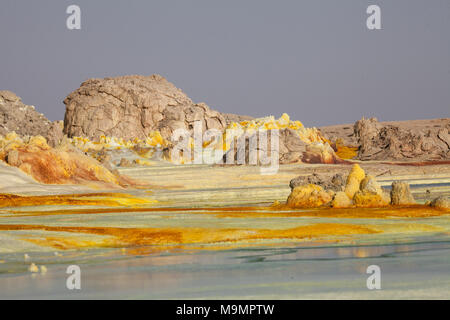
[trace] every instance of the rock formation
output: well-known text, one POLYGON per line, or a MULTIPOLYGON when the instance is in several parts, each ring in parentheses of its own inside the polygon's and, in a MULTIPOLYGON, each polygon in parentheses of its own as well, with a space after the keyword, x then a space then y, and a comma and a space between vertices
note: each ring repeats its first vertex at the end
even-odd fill
POLYGON ((416 203, 414 198, 411 193, 410 189, 409 184, 405 182, 395 181, 392 183, 391 196, 391 204, 396 205, 405 205, 414 204, 416 203))
POLYGON ((360 182, 359 191, 356 192, 353 197, 353 201, 356 206, 373 207, 380 207, 388 205, 391 201, 389 194, 380 186, 374 177, 370 175, 366 175, 364 179, 360 182))
POLYGON ((344 208, 351 207, 353 203, 352 204, 352 200, 348 197, 346 193, 342 191, 340 191, 335 194, 331 203, 331 206, 334 208, 344 208))
MULTIPOLYGON (((293 163, 342 163, 342 161, 316 128, 306 128, 298 121, 290 121, 289 116, 285 114, 277 121, 272 117, 256 119, 250 117, 230 114, 222 114, 211 109, 203 103, 195 104, 179 89, 158 74, 147 77, 143 76, 126 76, 114 78, 92 79, 83 83, 80 88, 73 92, 65 99, 66 109, 64 124, 64 132, 70 137, 81 137, 96 141, 104 137, 114 137, 128 141, 138 139, 145 140, 151 133, 159 132, 164 140, 174 143, 172 136, 173 131, 180 128, 189 130, 192 134, 195 120, 201 122, 203 132, 209 129, 216 129, 221 132, 237 129, 246 134, 247 141, 239 146, 228 146, 215 149, 234 152, 238 154, 245 147, 245 164, 249 164, 248 139, 259 130, 279 129, 279 160, 280 164, 293 163)), ((258 152, 267 152, 267 156, 271 155, 269 136, 268 146, 259 145, 258 152)), ((189 161, 189 155, 183 155, 183 162, 189 161)), ((173 145, 166 146, 171 149, 173 145)))
POLYGON ((354 195, 359 191, 361 182, 362 182, 365 177, 365 173, 363 169, 357 164, 355 164, 352 168, 347 178, 345 189, 344 191, 350 199, 353 199, 354 195))
POLYGON ((307 177, 301 176, 290 181, 291 192, 285 204, 289 207, 299 208, 324 206, 336 208, 361 207, 383 207, 388 206, 391 202, 391 198, 388 192, 381 187, 373 176, 367 175, 363 169, 357 164, 355 164, 347 177, 346 183, 344 188, 342 175, 337 174, 332 177, 328 176, 320 176, 316 174, 307 177))
POLYGON ((250 116, 233 114, 227 113, 222 113, 222 114, 226 121, 227 125, 228 125, 234 122, 239 123, 245 121, 249 121, 254 119, 254 118, 250 116))
POLYGON ((307 184, 312 184, 320 186, 324 189, 329 190, 338 191, 342 191, 344 184, 344 180, 341 174, 336 174, 333 176, 320 175, 315 173, 311 175, 307 176, 299 176, 291 180, 289 185, 292 191, 295 187, 307 184))
POLYGON ((240 139, 245 139, 245 143, 241 140, 236 140, 234 145, 225 147, 231 155, 225 154, 224 159, 234 157, 237 163, 237 155, 244 154, 245 147, 245 163, 248 164, 257 164, 259 160, 255 163, 251 162, 249 156, 249 149, 250 141, 255 141, 256 151, 264 153, 269 156, 271 152, 272 143, 271 142, 272 134, 270 130, 278 129, 278 155, 280 164, 301 163, 321 163, 326 164, 345 163, 345 161, 339 158, 328 142, 320 133, 316 128, 306 128, 300 121, 291 121, 287 114, 283 114, 277 121, 273 116, 245 121, 238 123, 233 122, 227 126, 226 133, 230 130, 235 130, 242 133, 239 135, 240 139), (261 135, 260 131, 267 132, 267 142, 262 144, 258 143, 259 139, 261 135))
POLYGON ((367 119, 363 118, 355 123, 354 128, 354 134, 358 141, 359 145, 358 158, 361 160, 401 160, 430 161, 450 159, 450 118, 445 127, 435 128, 431 128, 427 130, 407 129, 398 126, 379 123, 376 118, 367 119))
POLYGON ((0 158, 11 166, 16 167, 32 177, 39 182, 46 184, 83 184, 88 185, 97 183, 111 187, 136 185, 135 182, 117 173, 112 172, 103 166, 96 160, 86 155, 73 146, 69 141, 65 140, 56 148, 50 147, 44 137, 40 136, 34 136, 27 139, 19 137, 16 133, 9 133, 4 137, 0 136, 0 158))
POLYGON ((135 75, 101 79, 90 79, 81 84, 80 88, 71 93, 64 101, 66 108, 64 123, 64 132, 70 137, 86 137, 92 140, 96 140, 103 136, 122 138, 126 140, 131 140, 136 138, 145 139, 151 131, 158 130, 165 139, 170 140, 173 131, 179 128, 192 130, 195 121, 201 121, 203 129, 217 129, 222 131, 226 125, 226 120, 219 112, 212 110, 204 103, 193 103, 191 99, 179 89, 160 75, 142 76, 135 75))
POLYGON ((438 209, 445 210, 450 210, 450 200, 449 198, 444 196, 440 196, 432 201, 429 205, 438 209))
POLYGON ((0 91, 0 135, 5 135, 11 132, 14 132, 21 136, 34 136, 39 135, 43 136, 48 140, 50 145, 54 146, 63 138, 62 125, 60 122, 52 122, 43 115, 35 110, 34 106, 25 105, 17 95, 9 91, 0 91))
POLYGON ((295 187, 292 191, 287 200, 286 204, 291 207, 300 208, 319 207, 331 201, 333 196, 322 188, 322 187, 312 184, 295 187))

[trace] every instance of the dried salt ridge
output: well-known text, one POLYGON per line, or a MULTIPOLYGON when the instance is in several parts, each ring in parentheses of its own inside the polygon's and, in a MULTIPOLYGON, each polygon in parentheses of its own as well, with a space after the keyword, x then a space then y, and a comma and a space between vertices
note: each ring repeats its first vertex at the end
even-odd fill
POLYGON ((227 121, 222 114, 210 109, 205 103, 194 103, 189 97, 160 75, 143 76, 134 75, 111 78, 99 79, 91 79, 81 84, 80 88, 71 93, 64 101, 66 108, 64 124, 64 133, 71 137, 80 137, 87 138, 93 141, 98 139, 102 136, 120 138, 125 140, 144 139, 153 131, 159 131, 164 139, 170 140, 173 131, 180 128, 192 131, 195 121, 201 121, 203 130, 212 129, 222 130, 227 126, 227 121))
POLYGON ((40 135, 46 138, 51 147, 57 145, 63 137, 62 130, 62 123, 59 121, 52 122, 43 115, 35 110, 34 106, 25 105, 17 95, 10 91, 0 91, 0 135, 5 135, 11 132, 14 132, 21 136, 35 136, 40 135))

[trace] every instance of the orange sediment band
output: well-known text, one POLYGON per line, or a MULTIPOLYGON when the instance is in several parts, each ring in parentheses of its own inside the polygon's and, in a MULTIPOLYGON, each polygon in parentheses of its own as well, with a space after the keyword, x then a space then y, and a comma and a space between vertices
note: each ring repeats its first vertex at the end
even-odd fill
POLYGON ((325 223, 309 225, 286 229, 224 229, 202 228, 129 228, 107 227, 77 227, 34 225, 0 225, 0 231, 14 231, 35 230, 51 232, 64 232, 80 234, 88 234, 108 237, 97 241, 74 238, 49 236, 43 239, 41 235, 38 239, 23 239, 38 244, 63 249, 71 249, 87 247, 125 247, 150 245, 169 246, 201 244, 231 244, 241 241, 275 240, 280 239, 293 240, 312 239, 331 236, 347 236, 361 234, 372 234, 382 232, 365 226, 347 224, 325 223))
POLYGON ((149 204, 157 201, 154 200, 140 198, 124 193, 92 193, 88 194, 76 194, 56 195, 34 196, 22 196, 10 194, 0 194, 0 208, 5 207, 19 207, 30 206, 53 205, 93 205, 116 206, 139 205, 149 204))
POLYGON ((354 207, 348 208, 324 208, 294 209, 282 204, 282 205, 267 207, 224 207, 182 208, 140 207, 106 208, 61 209, 56 210, 36 211, 19 211, 9 210, 5 213, 17 214, 24 217, 29 216, 34 216, 88 214, 103 214, 114 213, 121 214, 141 212, 155 213, 190 214, 210 214, 218 217, 243 218, 298 217, 351 218, 416 218, 440 216, 450 214, 450 212, 423 205, 395 206, 389 206, 378 208, 372 208, 364 207, 358 208, 354 207))

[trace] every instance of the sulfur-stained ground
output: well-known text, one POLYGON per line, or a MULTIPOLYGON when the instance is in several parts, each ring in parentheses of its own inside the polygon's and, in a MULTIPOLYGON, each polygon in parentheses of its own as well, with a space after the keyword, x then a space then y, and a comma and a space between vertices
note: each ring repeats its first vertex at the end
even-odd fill
MULTIPOLYGON (((152 187, 137 189, 97 190, 93 191, 73 186, 42 186, 23 177, 11 183, 0 182, 0 256, 0 298, 46 297, 51 298, 334 298, 447 298, 450 287, 450 216, 445 212, 421 205, 430 198, 450 194, 450 165, 403 166, 373 162, 361 164, 366 173, 374 175, 387 189, 394 179, 408 181, 419 205, 399 208, 319 209, 300 210, 272 207, 274 201, 284 202, 290 192, 289 181, 298 175, 316 173, 348 173, 350 165, 282 165, 277 175, 261 175, 258 167, 189 165, 179 166, 159 163, 146 167, 120 169, 121 173, 147 183, 152 187), (83 271, 84 288, 77 293, 65 289, 66 267, 73 264, 79 265, 83 271), (366 267, 372 264, 379 264, 384 274, 383 289, 375 292, 366 288, 366 267), (31 263, 48 268, 46 272, 31 273, 28 269, 31 263)), ((9 179, 5 169, 0 174, 9 179)))

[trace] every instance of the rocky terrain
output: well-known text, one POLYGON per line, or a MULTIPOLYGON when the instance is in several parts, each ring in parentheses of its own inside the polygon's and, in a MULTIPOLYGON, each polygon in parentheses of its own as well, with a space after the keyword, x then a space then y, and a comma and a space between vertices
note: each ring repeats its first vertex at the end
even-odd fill
POLYGON ((378 122, 376 118, 365 119, 364 117, 353 125, 339 125, 320 128, 321 132, 329 139, 333 141, 341 139, 345 145, 357 147, 359 151, 354 159, 365 160, 406 161, 437 161, 450 160, 450 118, 438 119, 405 121, 385 122, 378 122))
MULTIPOLYGON (((279 129, 278 152, 276 156, 280 164, 303 163, 308 163, 312 164, 317 163, 327 164, 346 163, 341 159, 336 155, 335 151, 323 138, 319 136, 315 139, 303 139, 296 130, 287 127, 279 129)), ((271 133, 267 134, 267 144, 257 144, 254 155, 248 150, 252 140, 259 141, 260 133, 256 133, 249 135, 240 137, 245 140, 245 144, 240 138, 235 141, 234 148, 231 148, 224 156, 224 162, 229 163, 228 157, 234 159, 237 164, 252 164, 254 165, 264 163, 265 160, 260 157, 270 157, 272 154, 272 148, 271 133), (245 155, 245 157, 240 158, 238 163, 239 155, 245 155)))
POLYGON ((48 145, 46 139, 41 136, 35 136, 27 138, 22 138, 14 133, 9 133, 4 137, 0 135, 0 159, 12 167, 16 167, 39 182, 46 184, 73 184, 90 185, 95 187, 108 188, 133 186, 137 186, 137 182, 131 180, 104 166, 99 162, 91 157, 86 155, 74 146, 65 138, 55 149, 48 145))
MULTIPOLYGON (((321 175, 314 173, 308 176, 298 176, 290 181, 291 192, 286 201, 286 206, 296 208, 303 208, 326 207, 341 208, 362 207, 377 208, 389 206, 413 206, 418 204, 411 192, 409 184, 404 181, 394 181, 391 185, 390 191, 382 187, 374 175, 367 174, 358 164, 354 164, 345 181, 340 173, 333 175, 321 175)), ((426 205, 444 210, 450 210, 449 199, 444 196, 440 196, 431 201, 427 201, 426 205)))
POLYGON ((0 135, 5 135, 10 132, 15 132, 19 135, 24 136, 31 136, 42 135, 48 140, 49 144, 54 146, 62 139, 63 135, 62 131, 63 127, 62 122, 58 121, 52 122, 43 115, 35 110, 34 106, 25 105, 17 95, 10 91, 0 91, 0 135))
POLYGON ((173 131, 179 128, 192 130, 195 121, 201 121, 204 129, 214 129, 223 130, 227 124, 225 117, 220 113, 210 109, 205 103, 195 103, 184 93, 161 76, 156 75, 150 76, 128 76, 100 79, 91 79, 84 82, 81 87, 70 94, 64 101, 66 108, 64 123, 64 133, 71 137, 86 137, 92 140, 98 139, 102 136, 112 136, 129 140, 137 138, 145 139, 151 131, 158 130, 165 139, 169 139, 173 131))
MULTIPOLYGON (((174 130, 181 128, 192 132, 196 121, 201 121, 203 131, 215 128, 224 134, 221 139, 201 142, 203 157, 210 157, 217 151, 224 152, 220 156, 228 165, 231 158, 235 164, 262 164, 262 156, 269 157, 272 153, 271 133, 268 133, 267 145, 258 145, 255 154, 249 153, 249 146, 252 140, 259 141, 261 133, 273 129, 279 129, 278 154, 279 164, 347 164, 355 160, 370 160, 399 162, 441 162, 450 161, 450 119, 421 120, 398 122, 379 122, 374 118, 364 118, 351 125, 342 125, 319 128, 307 128, 299 121, 292 121, 286 113, 276 120, 273 116, 261 118, 222 113, 212 110, 205 103, 194 103, 186 94, 159 75, 146 76, 126 76, 111 78, 87 80, 64 100, 66 111, 64 122, 60 121, 51 122, 31 106, 25 105, 18 96, 9 91, 0 91, 0 158, 10 165, 18 168, 43 183, 83 183, 97 181, 123 186, 133 184, 113 172, 115 167, 144 166, 153 165, 155 160, 173 161, 172 152, 174 145, 171 137, 174 130), (237 133, 234 143, 227 140, 229 132, 237 133)), ((345 192, 335 183, 343 178, 335 176, 334 180, 324 181, 313 175, 306 180, 299 179, 290 186, 315 185, 333 192, 345 192)), ((346 202, 365 201, 360 194, 358 201, 353 195, 333 194, 339 200, 346 202)), ((190 163, 193 159, 193 154, 182 154, 182 163, 190 163)), ((315 187, 304 191, 316 194, 315 187)), ((325 192, 318 192, 325 198, 325 192)), ((192 139, 188 142, 193 145, 192 139)))

